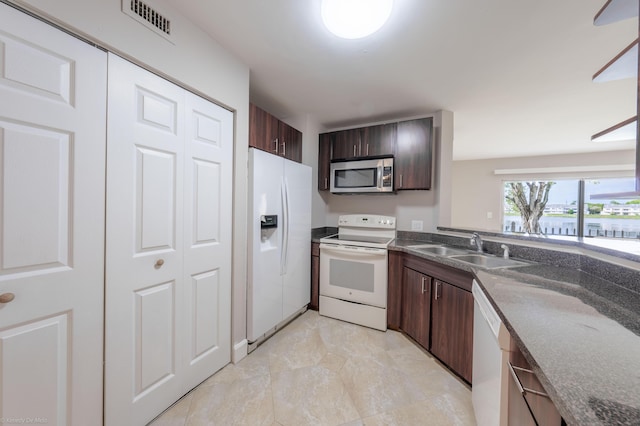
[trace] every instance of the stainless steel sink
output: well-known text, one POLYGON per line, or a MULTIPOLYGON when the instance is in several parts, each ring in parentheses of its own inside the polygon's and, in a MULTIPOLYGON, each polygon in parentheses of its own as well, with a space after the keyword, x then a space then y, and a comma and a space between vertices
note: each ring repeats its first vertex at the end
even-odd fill
POLYGON ((442 246, 436 246, 430 245, 428 246, 418 246, 410 247, 414 249, 421 252, 430 253, 443 256, 461 255, 469 252, 463 249, 458 249, 442 246))
POLYGON ((490 256, 481 254, 468 254, 464 255, 457 255, 449 256, 453 259, 489 269, 498 268, 505 268, 526 265, 529 263, 516 260, 490 256))

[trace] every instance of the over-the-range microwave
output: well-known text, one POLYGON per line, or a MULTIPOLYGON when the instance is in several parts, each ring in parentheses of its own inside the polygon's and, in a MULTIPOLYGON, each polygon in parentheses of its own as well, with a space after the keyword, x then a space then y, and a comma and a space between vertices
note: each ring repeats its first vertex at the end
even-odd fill
POLYGON ((393 157, 382 157, 352 160, 332 160, 330 168, 330 189, 331 193, 344 194, 364 193, 373 194, 393 193, 393 157))

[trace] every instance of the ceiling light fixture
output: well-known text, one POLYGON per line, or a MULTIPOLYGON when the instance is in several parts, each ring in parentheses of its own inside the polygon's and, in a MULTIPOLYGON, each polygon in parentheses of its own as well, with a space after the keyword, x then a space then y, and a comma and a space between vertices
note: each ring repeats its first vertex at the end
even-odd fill
POLYGON ((379 30, 387 21, 391 13, 393 4, 393 0, 322 0, 321 13, 323 21, 327 29, 337 36, 349 39, 356 39, 365 37, 379 30))

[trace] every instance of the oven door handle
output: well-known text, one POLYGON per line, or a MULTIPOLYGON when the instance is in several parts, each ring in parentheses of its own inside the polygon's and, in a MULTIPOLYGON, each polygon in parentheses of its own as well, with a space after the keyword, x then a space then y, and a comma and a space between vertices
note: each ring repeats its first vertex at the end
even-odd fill
POLYGON ((353 246, 343 246, 327 244, 320 244, 320 250, 326 252, 332 252, 340 254, 348 254, 360 256, 385 256, 387 252, 387 249, 377 248, 373 248, 353 246))

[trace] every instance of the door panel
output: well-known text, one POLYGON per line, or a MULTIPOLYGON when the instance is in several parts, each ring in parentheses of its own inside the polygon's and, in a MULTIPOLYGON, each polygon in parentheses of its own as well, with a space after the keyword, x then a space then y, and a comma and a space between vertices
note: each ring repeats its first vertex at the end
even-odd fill
POLYGON ((0 120, 0 143, 5 185, 2 208, 2 246, 12 249, 2 251, 1 274, 7 274, 69 265, 69 253, 72 230, 70 226, 69 206, 73 199, 69 186, 71 182, 70 134, 37 128, 30 124, 18 124, 0 120))
POLYGON ((104 202, 106 87, 106 53, 7 6, 0 3, 0 184, 0 293, 13 293, 16 299, 0 306, 0 417, 32 419, 54 425, 78 424, 97 425, 102 424, 104 244, 104 202))
POLYGON ((27 324, 0 332, 0 344, 2 348, 2 361, 1 378, 2 388, 10 391, 2 393, 2 418, 33 418, 46 419, 48 423, 63 425, 67 424, 67 411, 72 399, 68 377, 70 360, 69 318, 67 313, 50 318, 37 319, 27 324))
POLYGON ((176 134, 176 127, 178 120, 178 107, 176 99, 169 99, 156 93, 139 88, 136 88, 138 98, 136 104, 138 112, 138 123, 154 127, 172 134, 176 134))
POLYGON ((182 213, 184 177, 184 90, 114 55, 109 54, 109 86, 107 163, 107 211, 105 379, 105 425, 144 424, 152 419, 182 395, 182 349, 184 345, 183 272, 183 217, 182 213))
POLYGON ((460 288, 439 280, 434 280, 433 287, 431 333, 431 346, 430 351, 464 379, 471 383, 472 375, 473 331, 473 297, 471 293, 460 288))
POLYGON ((194 176, 194 206, 192 219, 194 224, 193 237, 191 242, 192 246, 208 244, 214 244, 219 241, 220 225, 220 191, 221 187, 220 176, 220 165, 216 163, 200 160, 195 160, 193 164, 194 176))
POLYGON ((184 194, 184 266, 183 277, 185 285, 185 346, 185 376, 183 388, 186 392, 230 362, 231 344, 230 326, 231 322, 231 266, 232 236, 231 232, 232 210, 233 113, 190 93, 186 93, 185 189, 184 194))
POLYGON ((250 104, 250 119, 249 146, 257 148, 270 153, 278 155, 280 153, 279 138, 279 127, 277 118, 253 104, 250 104))
POLYGON ((66 57, 57 51, 55 45, 32 44, 29 39, 22 39, 20 33, 0 32, 0 45, 3 49, 3 68, 1 72, 3 84, 16 89, 24 93, 30 93, 38 97, 51 99, 67 104, 72 103, 71 91, 75 83, 75 79, 72 73, 74 69, 74 58, 66 57))
POLYGON ((219 307, 219 299, 220 275, 218 270, 213 271, 208 271, 202 274, 192 277, 192 297, 191 301, 192 321, 192 338, 190 362, 192 364, 196 362, 208 352, 216 349, 219 344, 218 325, 218 318, 216 310, 210 307, 219 307))
POLYGON ((136 205, 136 245, 138 254, 154 250, 175 248, 176 226, 175 220, 177 180, 176 171, 176 154, 140 147, 136 147, 136 191, 135 195, 136 205))
POLYGON ((431 291, 431 278, 419 272, 409 268, 404 267, 403 279, 401 329, 405 332, 425 348, 429 348, 431 305, 430 295, 431 291))
POLYGON ((134 400, 142 397, 175 375, 175 352, 174 348, 175 334, 175 282, 171 281, 136 291, 135 296, 135 311, 134 315, 136 324, 135 333, 135 372, 136 370, 134 400))

